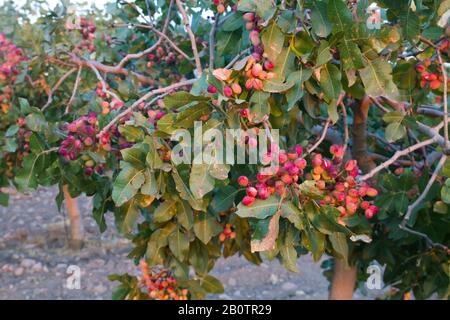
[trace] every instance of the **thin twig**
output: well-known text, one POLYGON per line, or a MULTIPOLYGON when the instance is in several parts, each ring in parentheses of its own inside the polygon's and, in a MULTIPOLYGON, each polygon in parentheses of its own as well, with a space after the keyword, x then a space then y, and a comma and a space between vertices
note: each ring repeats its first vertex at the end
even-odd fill
POLYGON ((226 69, 230 69, 241 57, 250 52, 250 48, 247 48, 239 53, 229 62, 225 68, 226 69))
MULTIPOLYGON (((138 59, 148 54, 156 49, 161 43, 163 39, 160 35, 158 40, 150 47, 140 52, 132 54, 127 54, 119 63, 115 68, 122 69, 126 63, 132 59, 138 59)), ((162 32, 164 34, 166 33, 170 18, 171 14, 171 10, 173 1, 171 1, 167 14, 167 15, 162 32)))
POLYGON ((163 88, 160 88, 150 91, 135 102, 129 107, 125 110, 112 119, 100 132, 96 137, 100 138, 116 123, 125 116, 131 112, 141 103, 147 101, 151 97, 155 95, 164 93, 186 85, 194 84, 194 83, 199 80, 195 79, 192 79, 184 81, 178 82, 163 88))
POLYGON ((195 60, 191 57, 190 57, 181 49, 164 33, 158 30, 152 26, 151 25, 141 24, 136 24, 133 23, 129 24, 113 24, 112 27, 134 27, 143 28, 151 30, 168 42, 171 47, 186 59, 190 61, 195 60))
POLYGON ((113 92, 107 89, 107 86, 105 81, 101 75, 100 74, 98 70, 91 62, 87 62, 87 64, 94 72, 97 78, 101 83, 102 87, 102 91, 106 94, 110 95, 111 96, 118 101, 123 102, 120 97, 113 92))
POLYGON ((48 98, 47 102, 41 109, 42 111, 46 110, 48 106, 52 103, 53 99, 53 95, 67 78, 72 74, 78 70, 78 68, 72 68, 59 79, 55 85, 51 90, 48 96, 48 98))
POLYGON ((202 73, 203 72, 197 47, 196 40, 194 33, 192 32, 186 12, 180 0, 176 0, 176 3, 179 11, 182 17, 185 28, 189 36, 196 66, 197 72, 198 72, 197 77, 199 77, 202 73))
POLYGON ((423 141, 400 151, 396 151, 394 155, 388 160, 379 165, 366 174, 360 177, 359 176, 359 181, 363 181, 367 180, 371 178, 380 171, 388 167, 392 164, 396 162, 397 159, 408 154, 413 152, 416 150, 428 145, 436 142, 437 138, 437 136, 434 137, 423 141))
POLYGON ((79 66, 77 75, 72 94, 68 102, 65 110, 65 114, 67 114, 70 112, 70 108, 73 103, 74 100, 78 89, 81 77, 82 67, 83 66, 79 66))
POLYGON ((383 112, 386 113, 390 111, 382 105, 378 100, 376 97, 374 97, 370 96, 370 98, 375 105, 383 112))
POLYGON ((209 36, 209 69, 212 70, 214 69, 215 55, 215 44, 216 46, 215 39, 217 26, 219 22, 219 14, 217 13, 214 17, 214 22, 211 28, 211 30, 209 36))
POLYGON ((325 124, 321 135, 319 139, 317 141, 312 147, 308 149, 305 155, 312 153, 318 146, 322 143, 326 136, 328 128, 331 122, 331 119, 328 119, 325 124))
POLYGON ((442 167, 446 161, 447 157, 446 155, 443 155, 440 160, 435 169, 432 175, 425 188, 418 198, 409 206, 405 215, 402 221, 399 226, 402 229, 408 232, 419 236, 425 238, 428 244, 434 247, 440 247, 448 251, 450 250, 447 246, 437 243, 433 242, 426 234, 413 230, 407 226, 412 214, 414 209, 424 200, 430 190, 436 179, 442 167))

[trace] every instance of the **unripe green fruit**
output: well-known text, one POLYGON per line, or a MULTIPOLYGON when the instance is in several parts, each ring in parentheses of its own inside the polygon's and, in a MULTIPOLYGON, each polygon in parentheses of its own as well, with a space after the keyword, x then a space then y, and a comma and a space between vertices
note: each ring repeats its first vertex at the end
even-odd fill
POLYGON ((85 166, 88 167, 92 167, 96 164, 95 163, 93 160, 89 160, 85 162, 85 166))

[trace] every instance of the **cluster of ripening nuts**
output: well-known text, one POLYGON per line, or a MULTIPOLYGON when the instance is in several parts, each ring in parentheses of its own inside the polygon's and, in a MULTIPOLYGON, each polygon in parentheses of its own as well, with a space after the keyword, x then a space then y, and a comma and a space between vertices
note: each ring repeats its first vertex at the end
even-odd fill
POLYGON ((18 66, 22 61, 26 60, 22 50, 13 44, 11 42, 4 33, 0 33, 0 103, 2 111, 6 113, 10 110, 11 106, 11 100, 13 95, 13 91, 11 86, 15 83, 17 75, 20 73, 18 66))
POLYGON ((245 28, 250 31, 249 35, 249 39, 253 46, 253 52, 252 56, 258 61, 262 60, 264 53, 264 48, 263 48, 260 36, 260 28, 259 24, 261 22, 255 14, 250 12, 246 12, 243 16, 245 22, 245 28))
POLYGON ((104 169, 104 165, 101 163, 97 163, 87 155, 82 153, 86 151, 95 151, 109 152, 113 151, 112 148, 111 134, 119 138, 119 142, 120 148, 124 148, 129 147, 129 144, 121 137, 116 127, 112 127, 110 131, 105 133, 99 140, 96 136, 99 131, 98 126, 97 115, 91 111, 87 116, 83 116, 66 125, 68 135, 61 143, 59 150, 59 154, 67 161, 75 161, 80 157, 83 162, 84 160, 85 174, 90 176, 94 173, 94 169, 98 173, 102 173, 104 169))
POLYGON ((2 162, 7 165, 4 168, 0 167, 0 175, 10 178, 14 177, 14 170, 21 166, 22 161, 24 157, 28 155, 30 151, 30 147, 29 143, 32 132, 26 128, 25 119, 21 116, 17 121, 17 125, 19 128, 16 134, 17 149, 13 152, 8 152, 3 154, 2 162))
MULTIPOLYGON (((118 100, 114 98, 111 99, 111 101, 108 101, 110 97, 107 93, 103 91, 103 86, 101 82, 98 82, 97 86, 96 91, 97 96, 104 100, 100 101, 100 105, 102 109, 102 114, 105 115, 109 114, 111 110, 116 110, 122 108, 124 105, 123 101, 118 100)), ((106 89, 109 89, 109 85, 105 83, 106 89)))
MULTIPOLYGON (((420 87, 423 88, 428 84, 430 89, 435 90, 439 89, 439 90, 443 91, 443 85, 444 79, 441 66, 437 64, 435 60, 427 59, 416 65, 416 69, 420 76, 420 87)), ((447 81, 450 82, 450 80, 447 81)))
POLYGON ((184 58, 180 55, 176 55, 173 51, 166 52, 163 47, 160 46, 155 49, 155 54, 151 53, 147 55, 148 62, 147 63, 147 67, 150 68, 154 67, 156 65, 161 65, 161 63, 165 63, 167 65, 171 65, 175 64, 177 60, 181 60, 184 58))
POLYGON ((143 274, 142 279, 143 285, 145 285, 148 289, 149 298, 153 300, 188 300, 189 296, 189 291, 185 288, 181 288, 178 284, 176 279, 172 275, 171 271, 166 269, 156 270, 157 269, 152 270, 145 261, 141 260, 140 265, 143 274))
POLYGON ((227 239, 234 239, 236 236, 236 234, 232 229, 231 225, 227 223, 225 226, 225 227, 224 231, 219 234, 219 239, 222 243, 223 242, 227 239))
POLYGON ((94 44, 93 41, 95 37, 96 26, 95 26, 94 22, 83 17, 81 18, 80 19, 80 28, 78 29, 82 36, 82 41, 78 44, 76 45, 75 50, 76 52, 80 52, 84 50, 86 50, 91 53, 95 52, 96 49, 94 44))
MULTIPOLYGON (((217 79, 226 83, 223 90, 224 95, 227 97, 239 96, 243 90, 241 84, 249 91, 253 89, 258 90, 258 91, 263 89, 263 80, 270 79, 273 77, 273 73, 269 71, 274 69, 274 64, 267 59, 263 64, 257 62, 251 55, 247 61, 245 68, 242 73, 242 74, 232 78, 232 70, 224 69, 214 69, 213 74, 217 79)), ((217 88, 209 84, 207 91, 212 94, 217 93, 217 88)))
POLYGON ((257 198, 263 200, 276 193, 283 199, 289 198, 291 192, 295 192, 301 201, 309 201, 309 197, 301 193, 300 182, 310 180, 315 181, 315 187, 321 194, 320 204, 334 206, 340 211, 342 217, 355 214, 359 208, 364 210, 366 218, 370 219, 378 212, 378 208, 370 201, 364 198, 373 198, 378 194, 377 190, 371 187, 366 183, 357 183, 356 178, 359 172, 356 160, 350 160, 343 164, 344 152, 342 146, 332 145, 329 152, 333 155, 332 159, 325 158, 321 153, 314 153, 309 167, 307 161, 302 157, 303 151, 301 146, 297 145, 293 150, 285 151, 273 146, 265 156, 265 161, 270 161, 271 157, 277 156, 280 164, 275 168, 265 167, 256 175, 256 181, 250 182, 247 176, 240 176, 237 181, 239 185, 246 188, 246 195, 241 202, 246 206, 251 206, 257 198), (306 173, 306 167, 311 169, 306 173))

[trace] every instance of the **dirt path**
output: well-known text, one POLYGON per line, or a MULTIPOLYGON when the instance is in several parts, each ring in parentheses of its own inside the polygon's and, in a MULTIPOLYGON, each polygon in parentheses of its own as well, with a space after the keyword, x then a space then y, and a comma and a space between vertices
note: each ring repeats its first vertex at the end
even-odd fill
MULTIPOLYGON (((88 198, 80 201, 87 238, 86 247, 79 252, 68 250, 66 244, 65 220, 64 215, 58 212, 54 199, 57 192, 53 189, 41 189, 31 195, 13 195, 8 208, 0 207, 0 299, 110 299, 111 291, 115 284, 107 280, 107 274, 127 272, 135 275, 139 270, 125 257, 131 247, 128 241, 119 236, 115 231, 112 219, 108 217, 108 229, 104 234, 99 233, 96 223, 90 216, 90 202, 88 198), (70 290, 65 287, 67 276, 66 272, 69 265, 78 265, 81 270, 81 289, 70 290)), ((298 263, 300 274, 289 273, 276 261, 266 262, 260 267, 249 264, 243 258, 235 257, 218 262, 213 273, 223 281, 226 290, 224 294, 211 296, 210 298, 231 299, 326 299, 328 282, 321 274, 320 266, 312 262, 311 257, 301 257, 298 263)))

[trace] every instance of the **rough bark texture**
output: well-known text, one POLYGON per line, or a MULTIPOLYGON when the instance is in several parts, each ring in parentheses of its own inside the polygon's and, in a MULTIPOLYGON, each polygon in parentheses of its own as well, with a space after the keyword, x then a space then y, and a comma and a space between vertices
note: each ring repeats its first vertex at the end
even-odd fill
POLYGON ((67 185, 64 185, 63 188, 64 196, 67 210, 70 224, 70 235, 69 244, 70 248, 77 250, 81 249, 83 245, 84 237, 84 231, 81 216, 78 208, 78 204, 76 199, 72 198, 68 190, 67 185))
MULTIPOLYGON (((352 136, 352 152, 353 158, 357 160, 359 166, 364 173, 366 173, 376 166, 367 149, 367 121, 368 111, 372 101, 366 95, 358 104, 353 107, 354 119, 353 117, 352 136)), ((336 258, 333 273, 333 277, 329 297, 330 300, 347 300, 352 299, 357 277, 357 266, 346 266, 345 262, 336 258)))

